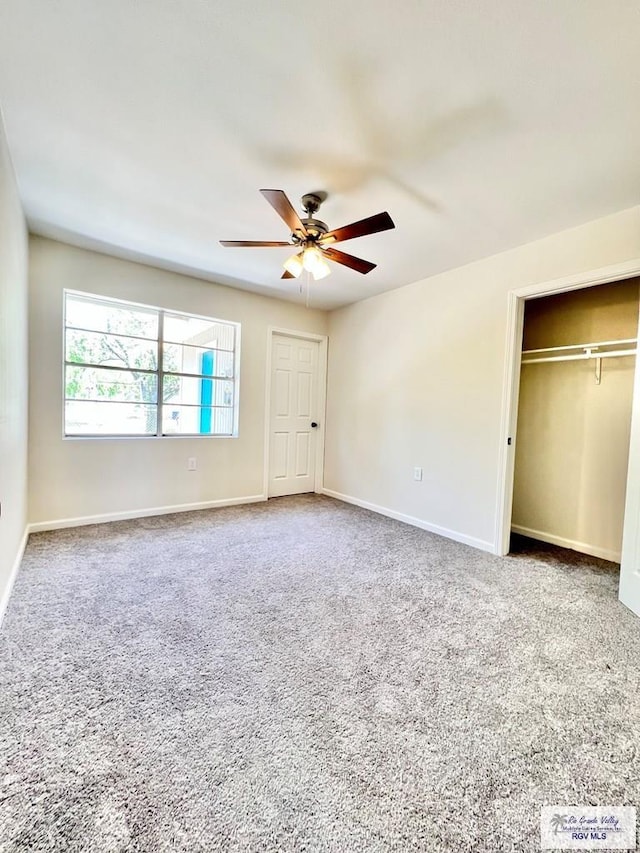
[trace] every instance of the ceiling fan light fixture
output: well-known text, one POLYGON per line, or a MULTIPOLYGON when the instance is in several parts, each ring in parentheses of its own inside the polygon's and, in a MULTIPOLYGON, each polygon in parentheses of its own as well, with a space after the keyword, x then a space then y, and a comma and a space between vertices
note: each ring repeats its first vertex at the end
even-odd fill
POLYGON ((303 268, 309 272, 313 276, 314 280, 319 280, 324 278, 330 274, 331 270, 325 259, 323 254, 318 246, 313 243, 306 246, 303 252, 302 262, 303 268))
POLYGON ((283 265, 284 269, 297 279, 303 270, 303 263, 300 253, 296 253, 288 258, 283 265))
POLYGON ((313 273, 315 269, 323 260, 321 252, 314 244, 306 246, 303 252, 303 257, 302 262, 304 269, 311 273, 313 273))
POLYGON ((312 270, 311 269, 311 274, 316 281, 324 278, 328 276, 331 272, 330 268, 326 261, 321 257, 315 264, 312 270))

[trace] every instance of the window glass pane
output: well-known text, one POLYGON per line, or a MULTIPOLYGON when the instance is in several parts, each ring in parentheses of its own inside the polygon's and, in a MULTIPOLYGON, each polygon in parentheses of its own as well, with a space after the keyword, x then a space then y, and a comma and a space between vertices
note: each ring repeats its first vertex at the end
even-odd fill
POLYGON ((156 407, 134 403, 112 402, 101 402, 69 400, 65 404, 65 435, 137 435, 154 434, 156 430, 156 407))
POLYGON ((163 366, 165 371, 194 374, 200 374, 232 378, 234 369, 234 354, 230 352, 186 345, 172 344, 167 343, 164 348, 163 366))
POLYGON ((158 310, 151 308, 147 308, 72 294, 66 294, 66 326, 71 327, 127 335, 131 335, 153 339, 158 337, 158 310))
POLYGON ((233 435, 233 408, 223 408, 177 405, 167 403, 163 407, 163 434, 167 435, 174 434, 200 434, 233 435))
POLYGON ((65 395, 67 399, 124 402, 135 402, 155 404, 157 400, 157 374, 132 373, 125 371, 104 369, 89 367, 78 367, 67 365, 65 371, 65 395))
POLYGON ((227 407, 232 407, 234 403, 233 393, 234 389, 233 382, 225 380, 186 378, 182 377, 164 375, 163 402, 172 405, 216 406, 227 407))
POLYGON ((183 343, 193 346, 232 351, 234 347, 235 327, 231 325, 203 318, 191 317, 187 315, 175 315, 166 313, 164 320, 164 341, 172 343, 183 343))
POLYGON ((109 334, 67 329, 66 336, 66 360, 71 362, 153 370, 157 370, 157 343, 109 334))

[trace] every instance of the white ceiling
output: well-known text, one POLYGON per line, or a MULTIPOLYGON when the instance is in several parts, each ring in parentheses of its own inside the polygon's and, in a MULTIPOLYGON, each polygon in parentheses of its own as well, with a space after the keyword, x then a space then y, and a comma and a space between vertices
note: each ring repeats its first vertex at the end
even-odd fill
POLYGON ((319 215, 333 228, 388 209, 397 229, 341 244, 339 248, 379 264, 367 277, 332 264, 333 275, 312 286, 312 304, 330 308, 411 282, 639 203, 640 181, 640 6, 636 0, 433 0, 357 0, 302 4, 270 0, 2 0, 0 31, 0 101, 26 213, 33 232, 174 268, 256 292, 298 299, 297 282, 279 280, 288 249, 222 249, 218 239, 288 239, 287 228, 258 192, 260 188, 283 188, 297 208, 302 193, 322 189, 330 194, 319 215))

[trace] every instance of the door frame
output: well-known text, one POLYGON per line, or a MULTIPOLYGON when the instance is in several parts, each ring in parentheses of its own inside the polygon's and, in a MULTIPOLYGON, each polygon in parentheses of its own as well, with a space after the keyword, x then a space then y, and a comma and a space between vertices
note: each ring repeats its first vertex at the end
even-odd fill
MULTIPOLYGON (((495 553, 504 557, 509 551, 511 529, 517 423, 525 300, 563 293, 640 276, 640 257, 626 262, 562 278, 514 289, 508 292, 507 323, 500 435, 495 541, 495 553)), ((640 566, 640 513, 630 513, 629 497, 640 491, 640 471, 629 465, 627 477, 627 501, 625 507, 624 539, 638 543, 634 549, 623 547, 623 556, 640 566)), ((637 382, 634 386, 633 419, 640 417, 640 402, 637 382)), ((640 430, 640 423, 635 429, 640 430)))
POLYGON ((281 335, 293 338, 316 342, 319 344, 318 353, 318 420, 319 425, 316 434, 314 493, 321 493, 323 486, 327 382, 328 350, 328 336, 302 331, 269 326, 267 332, 267 345, 265 395, 264 463, 263 476, 263 492, 265 499, 269 499, 270 427, 272 357, 273 335, 281 335))
MULTIPOLYGON (((524 318, 524 305, 527 299, 549 296, 640 276, 640 257, 632 260, 583 273, 514 289, 508 292, 507 323, 498 468, 498 484, 496 514, 495 553, 502 557, 508 554, 511 529, 515 460, 515 444, 517 429, 524 318)), ((640 458, 640 376, 637 359, 633 394, 629 456, 629 466, 627 470, 627 493, 625 503, 620 581, 621 601, 639 615, 631 587, 631 575, 640 573, 640 464, 636 464, 640 458)))

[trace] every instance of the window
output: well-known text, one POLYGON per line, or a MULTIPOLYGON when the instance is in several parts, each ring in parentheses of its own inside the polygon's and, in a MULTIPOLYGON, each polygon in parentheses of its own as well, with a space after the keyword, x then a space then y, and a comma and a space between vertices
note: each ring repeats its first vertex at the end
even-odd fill
POLYGON ((237 436, 239 324, 74 292, 65 291, 65 436, 153 436, 186 435, 237 436))

